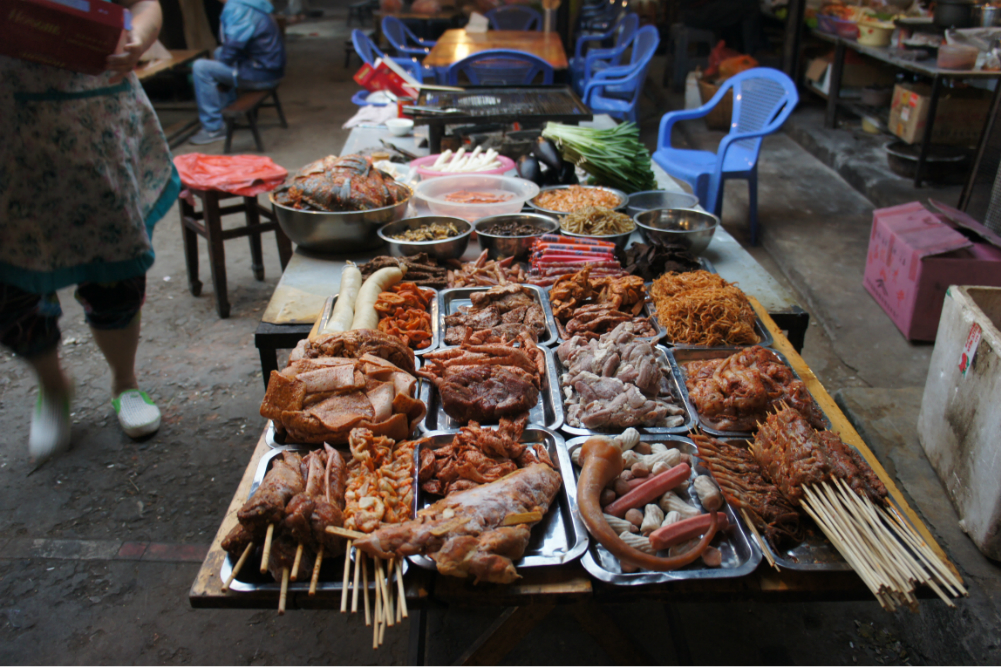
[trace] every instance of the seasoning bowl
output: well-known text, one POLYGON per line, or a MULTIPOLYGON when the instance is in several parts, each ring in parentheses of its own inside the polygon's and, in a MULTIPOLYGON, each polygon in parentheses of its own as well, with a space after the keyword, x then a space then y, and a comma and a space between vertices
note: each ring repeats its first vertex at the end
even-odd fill
POLYGON ((449 175, 422 181, 415 186, 415 196, 425 201, 433 214, 461 218, 472 222, 488 216, 517 213, 521 210, 525 202, 538 194, 540 188, 530 181, 519 178, 495 175, 453 175, 449 175), (476 192, 506 196, 505 201, 480 203, 451 201, 447 198, 461 192, 476 192))
POLYGON ((385 125, 394 136, 403 137, 408 135, 413 130, 414 124, 412 119, 394 118, 386 121, 385 125))
POLYGON ((625 251, 631 236, 635 230, 631 230, 623 233, 607 235, 594 235, 574 233, 561 229, 560 234, 571 237, 601 241, 614 243, 617 251, 625 251))
MULTIPOLYGON (((602 186, 578 185, 580 186, 563 185, 542 188, 538 194, 555 190, 568 189, 572 187, 578 187, 586 189, 603 190, 614 194, 619 198, 619 202, 616 206, 608 207, 614 210, 619 210, 626 206, 628 198, 624 192, 613 188, 602 186)), ((529 206, 541 213, 559 216, 563 216, 574 211, 559 211, 545 208, 537 203, 538 195, 536 195, 528 201, 529 206)))
POLYGON ((693 254, 698 255, 705 251, 720 223, 719 217, 709 213, 692 209, 655 209, 642 212, 633 217, 642 236, 647 243, 661 245, 680 244, 693 254))
POLYGON ((474 225, 481 247, 487 250, 489 259, 497 260, 512 257, 516 260, 527 260, 531 249, 536 238, 544 234, 559 232, 559 223, 554 219, 548 216, 534 213, 517 213, 486 217, 478 221, 474 225), (505 236, 488 233, 483 230, 495 224, 509 222, 534 226, 538 231, 530 235, 510 236, 505 236))
POLYGON ((467 248, 473 228, 470 222, 459 218, 443 216, 423 216, 403 219, 386 225, 378 229, 378 235, 388 247, 390 256, 397 257, 404 257, 423 252, 438 260, 457 259, 463 255, 467 248), (426 241, 407 241, 390 238, 411 229, 416 229, 433 223, 454 224, 460 231, 459 235, 445 239, 426 241))
POLYGON ((633 217, 644 211, 656 209, 685 209, 692 208, 698 205, 699 201, 695 195, 682 192, 675 192, 663 190, 653 190, 634 193, 628 196, 626 207, 627 214, 633 217))

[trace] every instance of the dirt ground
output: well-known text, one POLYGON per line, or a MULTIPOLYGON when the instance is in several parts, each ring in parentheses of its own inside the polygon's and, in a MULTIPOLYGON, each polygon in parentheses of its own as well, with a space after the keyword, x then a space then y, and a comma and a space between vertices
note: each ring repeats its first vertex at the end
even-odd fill
MULTIPOLYGON (((246 242, 226 242, 231 317, 221 321, 215 312, 204 242, 201 247, 204 294, 196 298, 189 295, 176 207, 157 227, 153 240, 158 259, 150 272, 138 363, 140 384, 159 403, 164 419, 159 433, 138 443, 121 433, 110 405, 110 376, 69 288, 61 291, 64 363, 75 380, 72 451, 36 469, 27 460, 27 429, 35 397, 35 381, 27 366, 4 349, 0 354, 0 648, 0 664, 156 664, 399 664, 407 662, 408 623, 387 633, 387 643, 375 653, 360 621, 332 611, 297 611, 280 618, 271 610, 191 610, 186 597, 205 549, 215 533, 265 423, 258 413, 263 387, 253 333, 281 272, 272 238, 265 237, 265 281, 254 281, 246 242)), ((975 576, 971 597, 952 612, 935 600, 923 601, 920 613, 884 614, 875 602, 707 603, 683 599, 615 605, 604 608, 656 663, 999 664, 998 563, 978 562, 976 553, 964 571, 975 576)), ((268 126, 263 134, 268 156, 291 169, 339 149, 347 133, 339 125, 351 115, 352 68, 343 69, 344 13, 327 13, 335 19, 309 22, 289 31, 289 75, 280 89, 291 129, 268 126)), ((605 664, 615 661, 577 621, 571 609, 558 607, 505 658, 504 664, 605 664)), ((830 391, 858 387, 898 387, 888 375, 880 385, 847 349, 852 341, 827 334, 823 319, 813 319, 804 355, 830 391)), ((498 610, 433 608, 429 620, 432 662, 450 662, 495 619, 498 610)), ((832 208, 849 217, 870 215, 851 188, 801 150, 802 172, 836 190, 832 208)), ((763 193, 763 225, 793 213, 794 205, 763 193)), ((666 107, 645 98, 643 126, 648 137, 666 107)), ((729 196, 725 222, 741 235, 740 200, 729 196)), ((786 268, 774 260, 766 248, 753 251, 776 277, 786 281, 786 268)), ((235 144, 235 152, 253 150, 246 132, 235 144)), ((840 261, 818 247, 820 262, 840 261)), ((650 84, 660 82, 660 58, 650 84)))

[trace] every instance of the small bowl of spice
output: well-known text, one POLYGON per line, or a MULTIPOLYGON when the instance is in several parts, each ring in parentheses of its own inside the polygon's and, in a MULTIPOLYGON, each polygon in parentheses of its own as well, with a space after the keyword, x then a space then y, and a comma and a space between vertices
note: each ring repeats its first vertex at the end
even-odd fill
POLYGON ((463 255, 467 248, 473 228, 469 222, 460 218, 441 216, 424 216, 405 219, 387 224, 378 230, 378 235, 388 246, 390 255, 394 257, 402 257, 425 253, 438 260, 457 259, 463 255))
POLYGON ((548 216, 531 213, 518 213, 486 217, 476 222, 474 226, 481 246, 488 251, 488 258, 496 260, 512 257, 516 260, 526 260, 536 238, 544 234, 557 232, 560 223, 548 216))

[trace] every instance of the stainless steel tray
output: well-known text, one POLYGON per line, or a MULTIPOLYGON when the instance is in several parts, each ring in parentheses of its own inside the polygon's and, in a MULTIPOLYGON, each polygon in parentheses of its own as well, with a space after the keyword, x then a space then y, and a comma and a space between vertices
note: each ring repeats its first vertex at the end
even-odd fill
MULTIPOLYGON (((655 347, 655 351, 661 361, 663 370, 667 370, 666 379, 679 404, 683 407, 685 414, 684 422, 679 426, 673 427, 634 427, 642 434, 649 434, 659 436, 663 435, 687 433, 695 428, 696 422, 695 414, 684 392, 684 384, 679 370, 672 361, 667 349, 660 345, 655 347)), ((588 435, 617 434, 625 429, 619 427, 603 431, 571 426, 566 423, 566 411, 564 411, 565 422, 561 429, 567 435, 588 435)), ((567 370, 561 363, 559 357, 554 353, 553 358, 557 372, 559 387, 559 398, 563 407, 562 379, 567 370)))
MULTIPOLYGON (((248 592, 272 592, 277 598, 281 590, 281 583, 274 581, 270 574, 262 574, 259 570, 260 555, 255 559, 254 553, 230 585, 229 590, 239 593, 248 592)), ((333 558, 325 558, 322 563, 317 586, 317 591, 341 591, 343 586, 344 559, 350 555, 346 554, 333 558)), ((270 467, 272 460, 284 451, 292 451, 302 454, 308 453, 310 448, 293 446, 282 446, 268 452, 262 457, 252 483, 248 498, 252 497, 260 485, 270 467)), ((220 572, 221 580, 225 582, 232 572, 236 559, 228 553, 222 564, 220 572)), ((307 579, 303 581, 289 582, 288 588, 289 592, 308 592, 311 582, 307 579)), ((406 573, 408 564, 403 562, 403 572, 406 573)), ((350 557, 354 558, 354 548, 350 557)), ((370 589, 375 585, 370 582, 370 589)))
MULTIPOLYGON (((555 355, 551 349, 539 346, 545 357, 546 371, 542 379, 543 383, 537 405, 530 410, 529 417, 530 423, 537 424, 555 430, 560 428, 564 420, 564 414, 557 372, 555 355)), ((445 411, 436 388, 433 383, 425 378, 420 378, 419 397, 427 407, 427 416, 418 426, 423 434, 435 431, 447 431, 457 429, 467 425, 450 417, 445 411)), ((493 425, 497 423, 485 423, 480 425, 493 425)))
MULTIPOLYGON (((540 523, 533 527, 529 543, 521 559, 515 563, 516 568, 534 567, 566 564, 580 557, 588 547, 588 534, 580 516, 577 505, 576 478, 572 469, 572 464, 562 437, 552 430, 530 423, 523 432, 521 443, 544 443, 551 459, 558 467, 563 479, 563 486, 547 514, 540 523)), ((430 433, 431 442, 423 446, 439 447, 451 443, 457 431, 430 433)), ((440 498, 424 493, 418 485, 416 495, 419 509, 426 507, 440 498)), ((428 569, 435 569, 435 562, 426 556, 413 556, 409 558, 415 565, 428 569)))
MULTIPOLYGON (((489 287, 464 287, 441 290, 438 295, 438 328, 440 332, 441 347, 450 347, 445 344, 446 329, 445 317, 457 312, 461 306, 471 306, 470 295, 475 292, 482 292, 487 291, 489 287)), ((539 346, 550 346, 557 342, 558 334, 547 294, 538 286, 523 284, 522 287, 529 289, 533 293, 543 309, 546 325, 546 331, 545 336, 541 336, 538 342, 539 346)))
MULTIPOLYGON (((695 416, 701 430, 716 437, 730 437, 747 439, 753 435, 753 431, 724 431, 717 429, 705 422, 691 401, 685 382, 685 370, 681 367, 684 362, 723 358, 740 351, 746 348, 673 348, 668 351, 674 368, 678 371, 679 386, 688 409, 695 416)), ((803 381, 783 354, 775 350, 769 349, 782 363, 788 366, 796 379, 803 381)), ((831 429, 831 422, 815 400, 815 405, 822 417, 825 428, 831 429)))
MULTIPOLYGON (((441 336, 439 326, 440 322, 439 313, 439 291, 433 288, 427 287, 420 287, 423 289, 432 291, 433 293, 428 310, 431 320, 432 336, 430 346, 419 350, 413 350, 415 355, 419 356, 433 350, 437 349, 441 343, 441 336)), ((322 330, 330 318, 333 309, 339 295, 334 295, 326 300, 325 304, 320 316, 321 322, 320 330, 322 330)))
MULTIPOLYGON (((724 510, 730 524, 723 538, 715 537, 712 544, 721 551, 722 563, 720 568, 707 567, 699 560, 679 570, 663 572, 643 571, 624 573, 617 558, 596 541, 590 539, 590 546, 582 558, 582 564, 591 575, 604 582, 626 586, 663 583, 682 580, 734 578, 744 576, 755 570, 762 558, 762 553, 754 538, 747 533, 746 528, 729 505, 725 505, 724 510)), ((693 460, 692 472, 687 488, 675 490, 693 506, 702 509, 691 486, 697 475, 709 473, 698 460, 697 449, 691 440, 678 436, 660 436, 643 434, 640 441, 652 443, 660 442, 689 455, 693 460)), ((588 437, 579 437, 567 441, 568 456, 583 445, 588 437)), ((575 466, 575 475, 579 472, 575 466)))

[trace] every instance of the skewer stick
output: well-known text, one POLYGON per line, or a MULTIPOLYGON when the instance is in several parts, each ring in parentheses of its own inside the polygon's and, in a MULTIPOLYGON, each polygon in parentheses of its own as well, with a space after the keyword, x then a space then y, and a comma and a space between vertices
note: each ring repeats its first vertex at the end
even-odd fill
POLYGON ((290 578, 292 582, 297 580, 302 557, 304 552, 304 545, 300 543, 297 547, 293 565, 292 572, 290 578))
POLYGON ((278 615, 284 615, 286 608, 287 597, 290 574, 289 568, 283 568, 281 589, 278 608, 278 615))
POLYGON ((377 559, 376 564, 376 574, 377 584, 380 589, 383 602, 383 614, 385 618, 385 623, 391 627, 394 625, 393 614, 393 608, 392 601, 389 596, 381 559, 377 559))
POLYGON ((358 594, 361 562, 364 557, 361 551, 356 550, 354 569, 351 609, 351 613, 356 613, 358 609, 358 594))
POLYGON ((744 508, 741 508, 741 514, 747 526, 754 536, 759 544, 761 550, 769 565, 778 571, 780 570, 765 542, 744 508))
POLYGON ((344 568, 343 572, 342 593, 340 610, 342 613, 347 612, 347 608, 350 568, 350 556, 352 548, 352 540, 348 539, 346 548, 344 568))
POLYGON ((227 579, 221 587, 221 591, 225 593, 228 591, 229 587, 241 570, 253 549, 253 543, 248 543, 231 572, 227 579))
POLYGON ((919 555, 927 564, 940 574, 941 581, 959 592, 956 594, 969 595, 961 579, 945 566, 942 561, 904 519, 893 506, 889 504, 883 509, 890 519, 889 523, 895 530, 919 555))
POLYGON ((352 540, 359 539, 366 536, 366 534, 358 531, 355 531, 334 526, 327 526, 324 531, 333 535, 348 538, 346 539, 352 540))
POLYGON ((408 618, 408 609, 406 601, 403 579, 403 557, 396 562, 398 588, 399 604, 403 618, 408 618))
POLYGON ((363 557, 362 562, 363 599, 364 605, 365 625, 368 627, 371 623, 368 580, 368 559, 363 557))
POLYGON ((272 542, 275 528, 275 524, 269 524, 267 530, 262 555, 260 570, 262 574, 267 573, 267 567, 270 556, 272 542))
MULTIPOLYGON (((375 589, 375 596, 373 632, 373 650, 378 649, 380 641, 380 630, 382 619, 381 592, 377 582, 375 589)), ((375 559, 376 564, 374 568, 374 582, 376 578, 375 572, 378 567, 378 558, 375 559)))
POLYGON ((315 595, 320 571, 324 554, 324 546, 321 544, 318 551, 313 569, 308 595, 313 596, 315 595))

